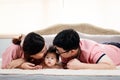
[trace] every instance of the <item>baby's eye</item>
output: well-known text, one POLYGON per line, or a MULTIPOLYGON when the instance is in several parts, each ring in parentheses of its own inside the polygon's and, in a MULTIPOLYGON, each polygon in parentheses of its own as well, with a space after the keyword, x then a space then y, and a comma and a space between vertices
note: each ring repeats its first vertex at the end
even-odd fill
POLYGON ((50 57, 45 57, 48 59, 50 57))
POLYGON ((50 58, 53 59, 55 58, 50 58))

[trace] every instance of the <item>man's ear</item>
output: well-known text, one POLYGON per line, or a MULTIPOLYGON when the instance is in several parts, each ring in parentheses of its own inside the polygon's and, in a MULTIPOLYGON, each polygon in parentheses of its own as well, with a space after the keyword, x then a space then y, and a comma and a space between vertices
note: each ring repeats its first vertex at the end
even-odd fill
POLYGON ((69 53, 73 53, 73 55, 76 51, 77 50, 73 49, 69 51, 71 52, 69 53))
POLYGON ((69 51, 71 52, 70 53, 74 55, 77 54, 78 50, 77 49, 73 49, 69 51))

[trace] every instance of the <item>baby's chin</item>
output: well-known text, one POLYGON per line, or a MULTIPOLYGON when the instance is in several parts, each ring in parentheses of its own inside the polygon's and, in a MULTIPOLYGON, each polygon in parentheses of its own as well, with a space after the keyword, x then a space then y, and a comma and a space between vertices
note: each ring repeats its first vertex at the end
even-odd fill
POLYGON ((54 65, 48 64, 46 65, 49 67, 53 67, 55 64, 54 65))

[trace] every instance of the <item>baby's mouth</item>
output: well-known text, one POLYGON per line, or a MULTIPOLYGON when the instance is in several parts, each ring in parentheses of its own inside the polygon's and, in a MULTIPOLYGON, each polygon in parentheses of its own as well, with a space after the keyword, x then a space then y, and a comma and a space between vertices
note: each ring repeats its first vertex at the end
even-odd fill
POLYGON ((48 64, 51 64, 51 62, 48 62, 48 64))

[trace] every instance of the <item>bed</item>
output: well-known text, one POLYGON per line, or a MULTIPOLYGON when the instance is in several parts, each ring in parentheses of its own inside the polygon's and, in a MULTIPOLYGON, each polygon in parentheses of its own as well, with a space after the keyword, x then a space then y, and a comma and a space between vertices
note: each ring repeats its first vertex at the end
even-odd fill
MULTIPOLYGON (((95 80, 105 80, 116 79, 120 79, 120 69, 118 65, 116 70, 93 70, 89 69, 83 70, 72 70, 56 69, 51 69, 35 70, 30 70, 14 69, 0 69, 0 80, 23 80, 21 79, 28 80, 54 80, 52 79, 60 80, 74 80, 72 79, 78 80, 82 79, 86 80, 90 79, 95 80)), ((90 39, 96 41, 100 43, 107 42, 115 41, 116 42, 120 42, 120 35, 93 35, 85 34, 78 32, 80 36, 81 39, 90 39)), ((1 50, 0 52, 1 54, 3 50, 4 52, 4 49, 8 47, 8 44, 9 46, 11 42, 11 38, 6 38, 0 37, 0 44, 3 44, 1 45, 5 47, 1 47, 0 50, 1 50)), ((52 45, 52 42, 56 34, 51 34, 49 35, 42 35, 45 39, 45 43, 46 41, 47 46, 52 45)), ((0 60, 1 62, 1 58, 0 60)))

